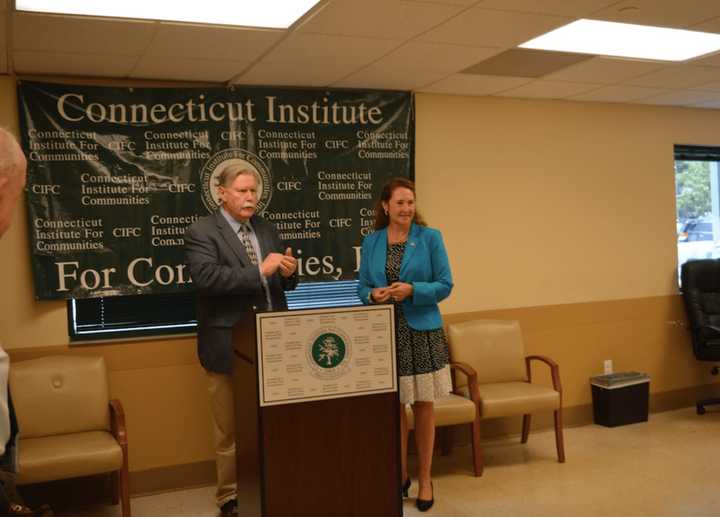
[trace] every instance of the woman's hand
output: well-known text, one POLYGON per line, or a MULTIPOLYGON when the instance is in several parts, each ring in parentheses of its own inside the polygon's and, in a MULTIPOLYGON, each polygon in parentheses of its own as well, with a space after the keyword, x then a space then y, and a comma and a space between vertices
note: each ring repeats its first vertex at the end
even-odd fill
POLYGON ((377 288, 373 288, 371 292, 371 298, 372 302, 377 303, 383 303, 389 300, 390 296, 390 287, 379 287, 377 288))
POLYGON ((387 288, 389 296, 392 300, 397 302, 401 302, 407 298, 412 296, 413 292, 413 288, 412 284, 401 282, 395 282, 387 288))

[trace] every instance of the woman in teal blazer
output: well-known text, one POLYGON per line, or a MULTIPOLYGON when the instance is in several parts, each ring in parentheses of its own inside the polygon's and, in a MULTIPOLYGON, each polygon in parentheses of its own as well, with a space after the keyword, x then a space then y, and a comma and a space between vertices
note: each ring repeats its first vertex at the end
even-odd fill
POLYGON ((441 234, 438 230, 427 227, 415 208, 415 188, 412 182, 403 178, 395 178, 385 185, 375 208, 375 231, 362 241, 358 294, 364 303, 395 303, 396 339, 400 400, 403 405, 400 412, 402 453, 403 495, 407 496, 411 481, 407 474, 407 426, 404 404, 411 404, 414 414, 419 463, 417 508, 424 512, 434 504, 431 469, 435 425, 433 407, 434 400, 448 395, 451 389, 447 342, 444 333, 438 303, 450 294, 453 284, 447 255, 441 234))

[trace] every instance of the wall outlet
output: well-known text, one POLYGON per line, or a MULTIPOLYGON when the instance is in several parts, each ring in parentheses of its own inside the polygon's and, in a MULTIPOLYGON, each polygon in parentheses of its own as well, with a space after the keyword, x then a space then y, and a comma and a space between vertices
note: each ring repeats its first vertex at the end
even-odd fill
POLYGON ((608 360, 604 360, 604 374, 608 375, 613 373, 613 361, 610 359, 606 359, 608 360))

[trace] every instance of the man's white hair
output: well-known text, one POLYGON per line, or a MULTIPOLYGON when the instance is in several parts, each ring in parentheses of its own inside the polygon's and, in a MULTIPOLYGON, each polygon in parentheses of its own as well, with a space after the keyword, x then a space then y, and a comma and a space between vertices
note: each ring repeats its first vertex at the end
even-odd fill
POLYGON ((236 163, 226 166, 216 177, 216 187, 221 187, 219 186, 227 187, 233 183, 238 176, 243 175, 247 175, 255 178, 256 182, 260 185, 260 179, 257 173, 253 170, 236 163))

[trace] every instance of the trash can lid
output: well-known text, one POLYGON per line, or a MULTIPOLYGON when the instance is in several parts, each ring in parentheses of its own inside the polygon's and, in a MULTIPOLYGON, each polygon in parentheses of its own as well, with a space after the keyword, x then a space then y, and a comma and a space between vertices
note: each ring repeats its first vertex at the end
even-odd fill
POLYGON ((650 381, 650 377, 645 373, 631 371, 627 372, 618 372, 610 374, 596 376, 590 377, 591 384, 597 386, 609 389, 632 385, 650 381))

